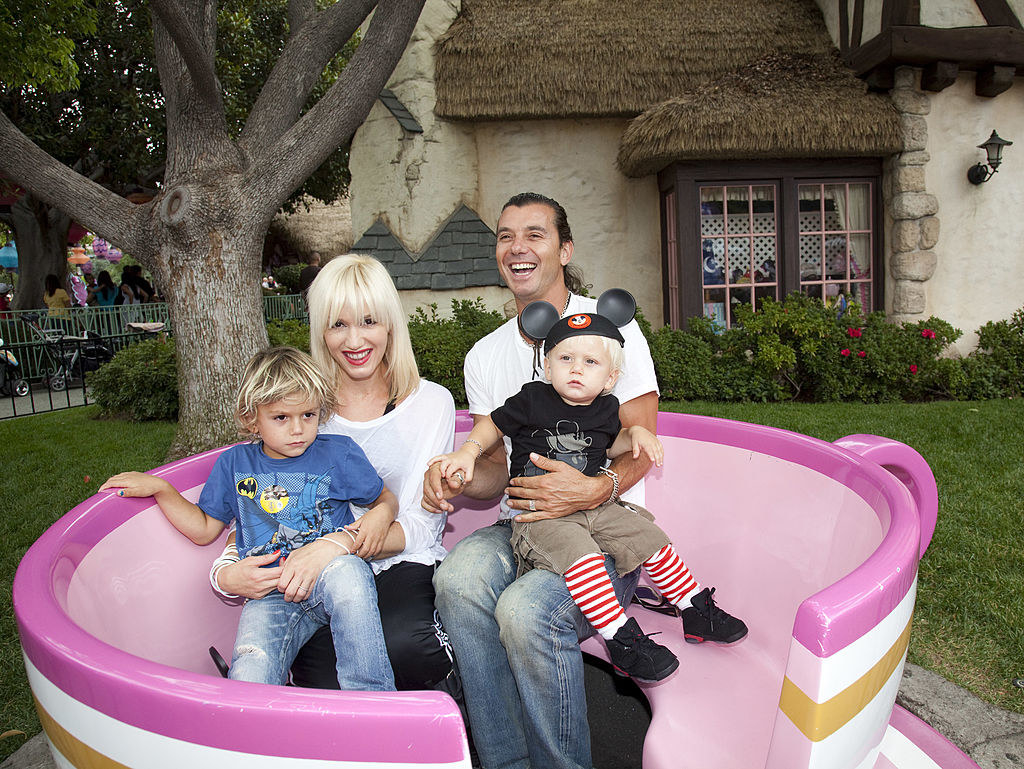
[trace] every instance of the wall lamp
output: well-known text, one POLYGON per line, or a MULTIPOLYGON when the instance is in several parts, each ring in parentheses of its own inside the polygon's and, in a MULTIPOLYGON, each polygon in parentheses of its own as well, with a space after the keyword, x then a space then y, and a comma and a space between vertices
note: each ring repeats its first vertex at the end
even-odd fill
POLYGON ((989 180, 996 171, 1001 163, 1001 157, 1004 146, 1008 146, 1014 143, 1003 139, 993 130, 989 139, 977 147, 985 150, 987 155, 987 165, 983 163, 978 163, 970 168, 967 173, 968 180, 975 185, 979 185, 989 180))

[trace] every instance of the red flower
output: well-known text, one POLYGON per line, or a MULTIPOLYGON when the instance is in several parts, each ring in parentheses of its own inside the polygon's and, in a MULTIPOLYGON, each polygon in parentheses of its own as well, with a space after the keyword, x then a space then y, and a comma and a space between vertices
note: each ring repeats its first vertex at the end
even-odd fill
POLYGON ((847 357, 850 355, 851 351, 848 349, 843 348, 840 352, 840 356, 841 354, 843 357, 847 357))
POLYGON ((921 337, 928 339, 933 339, 937 337, 934 331, 929 329, 925 329, 921 331, 921 337))
POLYGON ((912 364, 909 366, 909 370, 911 374, 916 374, 918 370, 918 366, 916 364, 912 364))
POLYGON ((852 328, 848 328, 848 335, 852 338, 859 338, 863 335, 861 329, 850 327, 852 328))
POLYGON ((866 357, 867 352, 862 350, 857 353, 858 357, 862 358, 866 357))

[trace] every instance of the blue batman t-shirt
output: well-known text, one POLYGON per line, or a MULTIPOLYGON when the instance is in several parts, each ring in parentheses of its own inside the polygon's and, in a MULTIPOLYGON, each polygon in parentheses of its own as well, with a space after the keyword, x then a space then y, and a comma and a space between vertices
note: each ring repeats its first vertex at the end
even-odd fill
POLYGON ((241 557, 271 553, 280 550, 283 556, 327 533, 337 531, 354 520, 349 503, 367 507, 378 498, 383 488, 382 481, 357 444, 345 435, 319 435, 301 456, 278 459, 264 455, 260 444, 235 445, 219 456, 199 497, 198 506, 208 515, 227 524, 235 519, 238 552, 241 557))

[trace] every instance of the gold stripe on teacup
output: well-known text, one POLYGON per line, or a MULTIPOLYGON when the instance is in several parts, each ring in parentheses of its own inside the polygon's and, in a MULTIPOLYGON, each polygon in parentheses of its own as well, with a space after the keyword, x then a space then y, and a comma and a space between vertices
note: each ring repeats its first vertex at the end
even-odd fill
POLYGON ((825 702, 817 703, 788 678, 784 679, 779 707, 801 732, 813 742, 819 742, 836 732, 853 718, 877 695, 901 662, 908 647, 912 618, 893 645, 873 667, 849 686, 825 702))
POLYGON ((78 739, 61 726, 43 707, 37 699, 33 697, 38 715, 44 731, 53 745, 64 757, 69 763, 78 769, 130 769, 125 765, 120 763, 95 750, 78 739))

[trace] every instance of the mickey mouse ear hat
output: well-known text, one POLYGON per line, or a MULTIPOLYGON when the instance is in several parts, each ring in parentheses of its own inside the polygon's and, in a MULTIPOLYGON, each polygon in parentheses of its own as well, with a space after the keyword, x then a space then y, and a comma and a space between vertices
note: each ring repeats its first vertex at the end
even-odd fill
POLYGON ((575 313, 560 319, 559 314, 552 304, 542 301, 531 302, 521 313, 519 323, 522 332, 536 343, 544 340, 544 354, 566 338, 579 335, 593 335, 609 337, 624 345, 624 340, 618 328, 627 324, 633 319, 636 309, 636 302, 630 293, 622 289, 610 289, 599 296, 596 313, 575 313))

